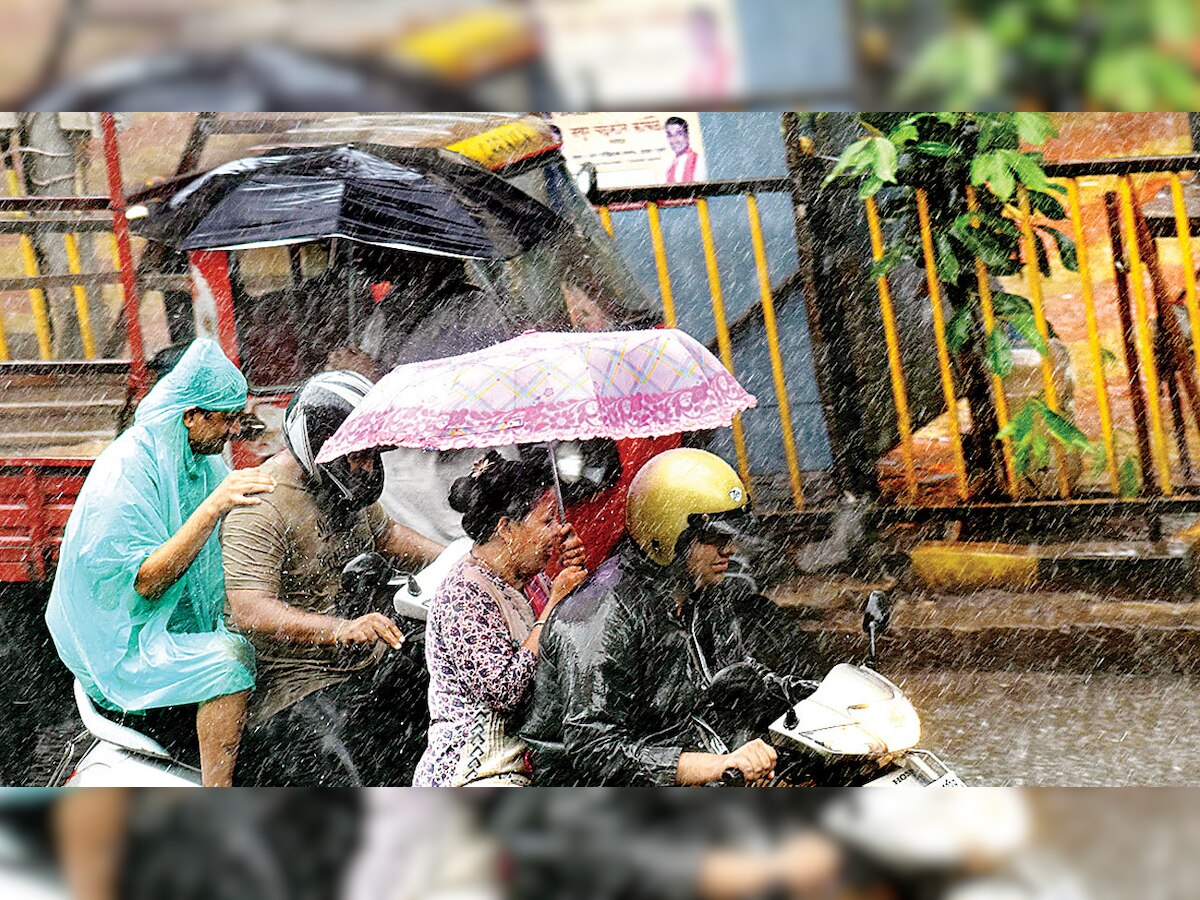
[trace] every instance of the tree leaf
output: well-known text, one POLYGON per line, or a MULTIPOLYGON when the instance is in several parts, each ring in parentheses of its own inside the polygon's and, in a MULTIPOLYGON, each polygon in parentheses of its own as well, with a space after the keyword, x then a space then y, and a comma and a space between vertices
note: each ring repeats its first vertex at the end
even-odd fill
POLYGON ((1015 149, 1019 144, 1017 128, 1011 113, 998 113, 984 114, 977 114, 980 130, 976 145, 976 153, 982 153, 1000 147, 1015 149))
POLYGON ((962 221, 970 218, 970 214, 965 214, 957 219, 951 229, 951 234, 987 265, 991 267, 1003 266, 1012 257, 1012 251, 1006 248, 995 235, 981 228, 976 228, 962 221))
POLYGON ((999 162, 999 157, 993 152, 978 153, 971 161, 970 179, 973 186, 982 186, 994 177, 995 168, 999 162))
POLYGON ((1101 365, 1106 368, 1110 366, 1115 366, 1118 362, 1118 356, 1106 347, 1101 347, 1100 353, 1101 365))
POLYGON ((1050 461, 1050 446, 1048 441, 1044 435, 1039 432, 1035 432, 1032 437, 1031 446, 1031 454, 1036 470, 1042 470, 1048 468, 1050 461))
POLYGON ((882 187, 884 183, 882 179, 875 175, 869 175, 860 185, 858 191, 859 197, 864 200, 875 195, 882 187))
POLYGON ((1011 344, 1003 328, 994 327, 986 341, 985 355, 990 371, 1002 378, 1012 373, 1013 359, 1011 344))
POLYGON ((1030 301, 1023 296, 1007 292, 1000 291, 993 294, 993 307, 997 316, 1006 317, 1017 315, 1024 315, 1033 316, 1033 309, 1030 301))
POLYGON ((1026 298, 1005 292, 999 292, 993 296, 994 308, 998 319, 1012 326, 1026 342, 1044 356, 1049 356, 1049 348, 1038 329, 1031 304, 1026 298))
POLYGON ((915 144, 912 149, 930 156, 941 157, 951 157, 959 154, 959 148, 954 145, 940 141, 922 141, 915 144))
POLYGON ((1006 439, 1012 439, 1015 444, 1027 443, 1032 434, 1035 413, 1031 401, 1026 401, 1018 411, 1009 421, 1007 425, 998 432, 997 438, 1001 440, 1006 439))
POLYGON ((876 137, 871 139, 874 155, 874 175, 884 182, 896 183, 897 152, 895 146, 888 138, 876 137))
POLYGON ((1039 271, 1043 277, 1051 277, 1051 270, 1048 255, 1044 243, 1039 234, 1035 230, 1032 241, 1039 271))
MULTIPOLYGON (((1058 221, 1066 219, 1066 212, 1061 202, 1052 193, 1035 191, 1029 194, 1031 208, 1052 220, 1058 221)), ((1049 183, 1049 187, 1053 190, 1062 186, 1049 183)))
POLYGON ((909 142, 916 141, 919 137, 919 132, 915 124, 909 121, 905 121, 889 133, 888 138, 897 148, 902 147, 909 142))
POLYGON ((1049 139, 1058 137, 1058 132, 1049 116, 1043 112, 1015 112, 1013 117, 1020 139, 1028 144, 1040 146, 1049 139))
POLYGON ((1028 155, 1012 150, 998 150, 996 152, 1006 165, 1029 190, 1044 193, 1051 192, 1051 185, 1045 173, 1039 164, 1028 155))
POLYGON ((944 283, 957 284, 962 273, 963 267, 954 249, 953 245, 945 234, 940 232, 935 235, 936 261, 939 279, 944 283))
POLYGON ((843 151, 834 167, 826 177, 822 186, 829 184, 842 174, 853 167, 853 171, 857 173, 868 164, 872 138, 864 138, 850 145, 843 151))
POLYGON ((986 210, 980 209, 976 214, 979 218, 982 226, 999 235, 1015 238, 1020 238, 1020 229, 1014 221, 1002 215, 986 210))
MULTIPOLYGON (((991 174, 987 181, 988 189, 1002 201, 1007 202, 1012 198, 1016 185, 1016 180, 1005 159, 997 155, 993 164, 991 174)), ((997 151, 998 154, 1003 151, 997 151)))
POLYGON ((946 341, 950 350, 957 353, 965 346, 969 338, 972 321, 971 311, 968 306, 964 305, 955 310, 946 328, 946 341))
POLYGON ((1130 497, 1135 496, 1139 493, 1141 480, 1139 467, 1137 462, 1133 457, 1129 456, 1122 461, 1118 468, 1118 482, 1121 497, 1130 497))
POLYGON ((895 248, 889 248, 880 259, 873 262, 868 273, 873 280, 885 276, 902 261, 902 254, 895 248))
POLYGON ((1090 449, 1091 443, 1087 436, 1071 422, 1059 413, 1052 410, 1042 400, 1036 400, 1036 408, 1049 433, 1062 444, 1076 450, 1086 451, 1090 449))
POLYGON ((1038 230, 1049 233, 1056 243, 1060 259, 1063 267, 1070 271, 1078 271, 1078 260, 1075 243, 1071 238, 1056 228, 1043 227, 1038 230))

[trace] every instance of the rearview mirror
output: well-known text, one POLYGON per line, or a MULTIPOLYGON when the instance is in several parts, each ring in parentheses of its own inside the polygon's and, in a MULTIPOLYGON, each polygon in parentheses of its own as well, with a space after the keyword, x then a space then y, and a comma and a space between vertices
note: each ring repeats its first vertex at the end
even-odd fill
POLYGON ((872 659, 876 656, 876 638, 886 631, 889 624, 893 605, 892 597, 885 591, 877 590, 871 592, 866 602, 864 610, 863 629, 870 639, 870 655, 872 659))
POLYGON ((346 618, 354 618, 376 609, 374 599, 379 591, 388 584, 392 574, 392 566, 380 553, 369 551, 354 557, 343 568, 341 577, 342 593, 339 599, 339 613, 346 618))

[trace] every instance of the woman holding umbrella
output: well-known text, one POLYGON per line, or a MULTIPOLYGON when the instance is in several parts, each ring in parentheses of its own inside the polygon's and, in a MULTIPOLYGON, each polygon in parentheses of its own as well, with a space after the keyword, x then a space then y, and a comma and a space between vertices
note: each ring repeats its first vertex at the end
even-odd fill
POLYGON ((452 507, 463 514, 463 529, 475 541, 471 552, 454 567, 433 598, 427 626, 426 657, 431 680, 429 694, 431 722, 427 747, 413 783, 418 786, 528 785, 529 778, 524 745, 509 728, 507 719, 523 702, 533 681, 542 627, 551 610, 584 580, 583 548, 569 526, 558 521, 555 497, 547 467, 527 461, 506 460, 493 451, 483 458, 470 475, 456 481, 449 496, 452 507), (557 549, 561 552, 562 571, 551 583, 543 572, 557 549))

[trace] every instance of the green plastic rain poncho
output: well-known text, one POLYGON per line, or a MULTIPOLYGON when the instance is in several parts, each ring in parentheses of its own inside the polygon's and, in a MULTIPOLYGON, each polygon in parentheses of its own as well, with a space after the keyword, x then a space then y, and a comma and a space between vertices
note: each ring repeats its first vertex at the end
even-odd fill
POLYGON ((145 599, 133 589, 137 572, 148 556, 170 538, 226 476, 228 468, 219 456, 196 456, 190 448, 182 414, 190 408, 225 411, 241 410, 247 398, 247 381, 212 340, 197 340, 140 404, 131 427, 97 458, 69 518, 46 616, 59 655, 94 700, 107 707, 132 712, 154 708, 197 703, 254 687, 254 658, 251 644, 227 631, 223 623, 224 585, 219 539, 215 530, 183 577, 156 600, 145 599))

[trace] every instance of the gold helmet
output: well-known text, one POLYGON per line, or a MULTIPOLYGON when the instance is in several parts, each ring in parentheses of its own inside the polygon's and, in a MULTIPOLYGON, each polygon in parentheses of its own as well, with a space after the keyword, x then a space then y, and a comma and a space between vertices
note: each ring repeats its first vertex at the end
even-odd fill
POLYGON ((626 525, 632 538, 654 563, 665 567, 674 560, 680 536, 690 528, 722 531, 732 536, 740 530, 730 519, 746 518, 749 512, 749 500, 743 482, 726 462, 709 452, 685 448, 666 451, 648 461, 631 482, 626 503, 626 525))

